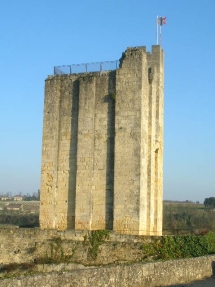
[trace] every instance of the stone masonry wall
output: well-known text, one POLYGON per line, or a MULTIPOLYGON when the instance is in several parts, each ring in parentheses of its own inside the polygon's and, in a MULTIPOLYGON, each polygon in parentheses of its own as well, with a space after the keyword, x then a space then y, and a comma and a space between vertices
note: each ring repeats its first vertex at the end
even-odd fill
POLYGON ((115 102, 110 94, 115 92, 115 71, 111 72, 107 72, 81 75, 74 75, 54 77, 50 77, 46 80, 44 114, 43 141, 41 188, 40 223, 41 228, 72 229, 112 229, 113 213, 113 191, 114 147, 114 124, 115 102))
POLYGON ((152 46, 152 53, 147 53, 148 68, 151 74, 151 79, 149 87, 149 106, 148 133, 149 133, 148 140, 148 151, 149 149, 148 158, 148 169, 147 176, 148 174, 147 195, 148 201, 147 210, 147 214, 146 218, 148 218, 147 226, 147 230, 151 231, 150 235, 157 234, 162 234, 162 218, 163 210, 162 212, 163 176, 163 113, 164 109, 163 105, 164 101, 164 96, 163 92, 164 88, 164 69, 163 64, 164 60, 163 52, 156 46, 152 46))
POLYGON ((9 228, 0 228, 1 246, 1 251, 0 264, 14 263, 33 262, 39 258, 44 257, 51 256, 56 259, 58 255, 73 255, 70 259, 70 263, 58 264, 44 264, 39 271, 41 274, 31 276, 29 275, 8 279, 0 279, 0 286, 8 287, 11 286, 47 286, 68 286, 72 287, 105 286, 129 287, 131 286, 140 287, 170 286, 184 283, 210 276, 215 274, 215 255, 195 258, 166 261, 164 262, 142 263, 140 262, 144 255, 143 250, 141 247, 144 243, 150 243, 153 237, 118 234, 111 231, 110 238, 103 243, 99 249, 98 258, 94 259, 89 255, 89 246, 85 240, 86 236, 90 236, 90 232, 85 231, 65 230, 67 231, 31 229, 9 228))
POLYGON ((112 229, 113 213, 113 167, 114 151, 113 147, 114 141, 114 124, 115 102, 110 95, 115 92, 115 71, 103 73, 87 74, 79 79, 79 104, 78 127, 78 136, 77 140, 78 144, 77 165, 76 205, 75 229, 85 229, 89 230, 100 229, 112 229))
POLYGON ((66 78, 56 77, 51 78, 46 81, 45 94, 44 114, 43 135, 42 166, 40 212, 40 222, 41 228, 52 228, 61 229, 74 228, 75 208, 76 176, 77 141, 78 90, 77 76, 64 77, 66 78))
POLYGON ((6 228, 0 228, 1 246, 0 244, 1 251, 0 264, 16 263, 40 261, 42 259, 52 258, 53 259, 62 259, 59 261, 64 263, 64 259, 69 257, 69 262, 73 262, 85 265, 102 265, 120 262, 135 262, 141 260, 145 256, 141 247, 145 242, 151 242, 151 238, 144 236, 123 235, 112 232, 110 234, 110 238, 99 246, 98 255, 96 258, 92 257, 89 251, 91 247, 88 240, 91 233, 87 231, 65 230, 66 231, 50 230, 41 230, 37 228, 32 229, 6 228), (62 258, 62 253, 65 258, 62 258))
POLYGON ((141 236, 123 235, 112 232, 110 234, 110 238, 106 240, 99 246, 98 255, 94 258, 90 252, 92 247, 88 240, 92 232, 88 231, 80 231, 70 230, 60 231, 52 229, 53 230, 41 230, 37 228, 30 229, 8 228, 1 228, 0 231, 1 242, 0 251, 0 264, 4 264, 15 263, 48 261, 48 258, 56 260, 60 258, 60 262, 64 262, 69 257, 69 262, 73 262, 77 264, 90 265, 101 265, 112 264, 118 262, 136 262, 142 260, 144 253, 142 246, 143 244, 151 242, 151 237, 141 236))
POLYGON ((115 148, 114 189, 114 230, 123 233, 131 234, 162 235, 162 210, 163 162, 163 52, 159 46, 152 46, 152 53, 146 53, 145 47, 132 48, 128 48, 121 59, 121 65, 116 74, 116 116, 115 120, 116 124, 115 148))
POLYGON ((122 233, 133 234, 146 234, 146 223, 147 219, 145 215, 147 200, 146 194, 147 188, 147 182, 146 177, 143 181, 143 188, 141 185, 141 176, 147 177, 147 142, 148 132, 147 128, 148 114, 148 71, 146 53, 145 47, 136 49, 135 48, 127 49, 121 61, 121 68, 117 70, 116 103, 116 126, 115 149, 115 163, 114 194, 114 229, 122 233), (141 219, 141 212, 144 213, 141 219), (145 115, 142 117, 142 112, 145 115))
POLYGON ((178 284, 182 284, 214 275, 214 268, 215 256, 206 256, 208 257, 203 257, 188 259, 143 264, 139 263, 129 265, 110 267, 104 267, 74 270, 69 272, 49 273, 23 277, 22 278, 8 279, 0 280, 0 286, 5 287, 12 287, 16 286, 29 287, 27 286, 35 287, 39 286, 50 287, 48 286, 56 287, 60 286, 77 287, 87 287, 91 286, 95 287, 100 286, 105 287, 109 286, 120 287, 128 287, 132 286, 137 287, 141 287, 172 286, 178 284))

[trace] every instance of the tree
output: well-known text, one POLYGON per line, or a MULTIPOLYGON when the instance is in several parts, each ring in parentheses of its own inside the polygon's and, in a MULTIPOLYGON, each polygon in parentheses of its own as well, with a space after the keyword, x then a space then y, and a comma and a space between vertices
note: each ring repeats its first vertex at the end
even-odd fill
POLYGON ((205 198, 204 203, 205 207, 210 208, 215 208, 215 197, 208 197, 210 198, 205 198))

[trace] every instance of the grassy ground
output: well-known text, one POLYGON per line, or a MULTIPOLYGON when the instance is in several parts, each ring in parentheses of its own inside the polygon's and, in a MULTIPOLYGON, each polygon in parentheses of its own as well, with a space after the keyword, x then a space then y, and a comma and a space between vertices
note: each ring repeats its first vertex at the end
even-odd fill
POLYGON ((204 204, 192 203, 164 202, 163 207, 163 228, 164 234, 182 234, 193 233, 197 234, 203 232, 207 230, 215 231, 215 211, 212 209, 205 208, 204 204))

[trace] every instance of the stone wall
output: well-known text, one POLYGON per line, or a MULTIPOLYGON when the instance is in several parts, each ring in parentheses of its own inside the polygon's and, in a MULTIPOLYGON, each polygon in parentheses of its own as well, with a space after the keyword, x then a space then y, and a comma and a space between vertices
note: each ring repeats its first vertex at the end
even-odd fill
POLYGON ((69 257, 69 262, 73 262, 85 265, 110 264, 118 262, 136 262, 142 260, 144 253, 141 247, 145 242, 151 242, 151 238, 146 236, 141 236, 123 235, 111 232, 109 238, 99 246, 98 252, 98 256, 94 257, 89 248, 93 247, 89 243, 90 231, 83 231, 67 230, 63 231, 51 230, 41 230, 37 228, 31 229, 8 228, 2 229, 1 227, 0 232, 1 243, 0 247, 1 249, 0 264, 31 262, 39 262, 44 259, 46 263, 48 258, 64 262, 69 257))
POLYGON ((151 54, 146 52, 145 47, 133 48, 128 48, 121 59, 121 68, 116 71, 116 91, 115 146, 114 191, 114 230, 123 233, 131 234, 154 235, 162 235, 162 196, 163 176, 162 172, 163 168, 163 52, 159 46, 153 46, 151 54))
MULTIPOLYGON (((140 263, 144 257, 143 244, 151 242, 155 237, 128 235, 111 232, 110 238, 104 241, 99 247, 98 256, 94 259, 89 251, 90 247, 88 240, 92 231, 82 231, 68 230, 64 231, 50 230, 11 228, 1 228, 0 233, 1 241, 0 246, 1 250, 0 265, 11 263, 30 263, 42 258, 52 258, 56 260, 60 259, 58 264, 36 264, 33 271, 40 274, 30 276, 25 273, 20 277, 8 279, 0 279, 0 286, 47 286, 63 286, 86 287, 91 286, 95 287, 99 286, 138 287, 168 286, 176 284, 188 282, 210 276, 215 274, 215 255, 187 259, 173 260, 164 262, 140 263), (63 262, 66 256, 70 256, 69 261, 63 262)), ((1 270, 0 277, 3 275, 1 270)))
POLYGON ((85 230, 106 229, 112 229, 113 213, 113 173, 114 147, 113 149, 114 131, 115 101, 111 96, 115 91, 115 83, 116 79, 115 71, 111 72, 107 72, 91 74, 86 74, 79 78, 79 102, 78 125, 78 134, 77 141, 78 145, 77 160, 76 185, 76 196, 75 200, 76 204, 75 215, 75 229, 85 230))
POLYGON ((215 256, 206 256, 208 257, 203 257, 188 259, 152 263, 142 264, 138 263, 130 265, 111 267, 90 268, 86 269, 74 270, 69 272, 51 273, 22 277, 23 278, 8 279, 0 280, 0 286, 5 287, 11 287, 18 286, 27 287, 29 286, 34 287, 39 286, 50 287, 48 286, 56 287, 60 286, 77 287, 86 287, 91 286, 95 287, 99 286, 106 287, 131 287, 129 286, 140 287, 171 286, 188 282, 214 275, 213 268, 215 260, 215 256))
POLYGON ((40 223, 42 228, 46 227, 59 229, 74 228, 75 203, 76 175, 77 141, 77 130, 78 96, 77 98, 78 90, 77 76, 73 76, 64 78, 58 77, 51 78, 46 81, 45 92, 44 114, 43 133, 42 169, 41 185, 40 218, 40 223))
POLYGON ((100 72, 69 75, 61 75, 49 76, 46 82, 45 91, 41 188, 40 224, 42 229, 56 229, 95 230, 102 229, 113 230, 119 233, 145 235, 162 235, 162 229, 163 141, 163 52, 159 46, 152 46, 152 53, 147 53, 145 47, 129 48, 123 53, 120 63, 120 68, 115 71, 100 72))
POLYGON ((114 139, 115 101, 110 95, 115 93, 115 71, 111 72, 93 73, 66 76, 50 77, 46 80, 44 112, 43 143, 42 166, 41 193, 40 220, 41 228, 72 229, 112 229, 113 213, 113 198, 114 154, 114 139))

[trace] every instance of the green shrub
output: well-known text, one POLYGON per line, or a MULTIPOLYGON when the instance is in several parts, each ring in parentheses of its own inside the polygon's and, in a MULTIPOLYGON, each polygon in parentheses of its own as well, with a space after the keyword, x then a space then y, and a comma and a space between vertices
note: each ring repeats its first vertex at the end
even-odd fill
MULTIPOLYGON (((105 240, 105 239, 109 239, 110 235, 110 231, 104 230, 94 230, 93 232, 92 230, 88 239, 89 247, 88 251, 92 258, 93 259, 95 260, 97 257, 99 250, 99 246, 106 241, 105 240)), ((86 237, 85 239, 85 245, 86 243, 86 237)))
POLYGON ((187 235, 183 236, 164 236, 160 239, 156 239, 153 243, 146 244, 142 246, 143 251, 144 250, 146 258, 152 257, 154 259, 162 260, 166 260, 182 258, 186 258, 202 256, 214 253, 215 251, 215 237, 213 232, 209 232, 202 236, 187 235))

